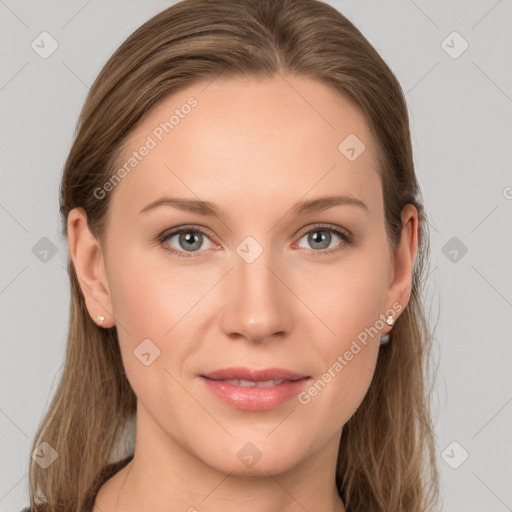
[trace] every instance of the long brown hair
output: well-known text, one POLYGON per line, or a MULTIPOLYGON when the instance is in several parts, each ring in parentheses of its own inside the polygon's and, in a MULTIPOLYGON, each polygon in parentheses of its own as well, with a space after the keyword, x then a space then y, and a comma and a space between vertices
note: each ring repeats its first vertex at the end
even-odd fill
MULTIPOLYGON (((67 237, 67 218, 70 210, 79 206, 86 211, 90 231, 103 245, 110 195, 99 201, 94 192, 112 177, 123 142, 161 99, 198 81, 226 77, 269 78, 277 74, 293 74, 322 81, 338 91, 358 108, 368 123, 378 145, 387 235, 393 249, 400 240, 402 207, 411 202, 419 212, 419 249, 413 273, 411 299, 393 329, 390 342, 381 348, 374 377, 361 405, 342 430, 335 482, 349 512, 424 512, 436 504, 439 488, 428 388, 432 334, 427 320, 421 292, 427 271, 429 246, 427 220, 413 163, 408 116, 404 94, 391 70, 357 28, 333 7, 316 0, 184 0, 162 11, 138 28, 117 50, 102 69, 91 88, 79 118, 75 138, 63 171, 60 193, 60 209, 63 237, 67 237)), ((133 448, 133 432, 129 428, 136 412, 136 397, 124 372, 116 329, 98 328, 89 315, 71 258, 67 259, 71 290, 70 316, 66 355, 60 382, 34 440, 33 449, 45 441, 58 452, 58 459, 45 469, 31 459, 29 477, 31 507, 54 512, 86 509, 91 490, 97 488, 101 472, 116 461, 119 468, 133 448)))

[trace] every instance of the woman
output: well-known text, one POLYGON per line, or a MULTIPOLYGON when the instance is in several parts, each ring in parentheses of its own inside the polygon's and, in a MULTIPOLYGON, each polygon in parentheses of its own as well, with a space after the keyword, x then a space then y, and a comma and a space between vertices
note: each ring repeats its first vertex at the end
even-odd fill
POLYGON ((363 35, 337 10, 316 0, 184 0, 159 13, 134 32, 111 57, 90 89, 60 185, 63 233, 69 240, 69 271, 72 296, 66 362, 58 389, 34 441, 30 473, 31 509, 50 511, 214 510, 321 511, 426 511, 436 504, 438 481, 425 374, 431 339, 420 295, 429 255, 427 222, 414 169, 406 104, 397 79, 363 35))

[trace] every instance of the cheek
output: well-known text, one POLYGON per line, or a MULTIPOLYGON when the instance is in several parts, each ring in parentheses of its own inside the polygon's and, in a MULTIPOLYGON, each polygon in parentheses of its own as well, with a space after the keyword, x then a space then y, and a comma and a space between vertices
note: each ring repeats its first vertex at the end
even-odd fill
POLYGON ((206 294, 212 284, 196 272, 184 271, 183 267, 173 266, 160 257, 158 261, 132 249, 122 254, 130 254, 122 259, 122 265, 113 268, 109 275, 109 284, 124 366, 136 393, 151 389, 162 389, 162 384, 173 386, 173 381, 165 369, 179 377, 181 370, 180 364, 189 352, 195 350, 193 339, 193 328, 198 321, 195 315, 200 308, 199 300, 206 294), (144 366, 144 360, 153 361, 144 366))
MULTIPOLYGON (((314 273, 307 278, 296 279, 295 289, 299 297, 304 297, 304 301, 326 327, 319 326, 326 332, 324 351, 331 354, 343 351, 361 334, 360 338, 364 338, 364 334, 367 329, 372 330, 369 339, 378 337, 372 328, 376 326, 379 331, 383 326, 379 316, 384 312, 384 304, 388 287, 389 262, 384 254, 375 249, 366 248, 355 250, 337 263, 329 266, 317 266, 314 273)), ((306 275, 305 269, 302 275, 306 275)))
POLYGON ((123 324, 133 337, 149 337, 162 338, 186 312, 197 299, 200 289, 200 282, 195 283, 190 281, 191 276, 172 268, 171 264, 166 266, 163 259, 156 261, 143 253, 138 253, 133 250, 124 252, 131 256, 124 256, 122 265, 115 268, 111 277, 112 282, 111 291, 114 313, 119 322, 123 324))
POLYGON ((185 345, 179 337, 181 325, 180 320, 184 315, 183 284, 177 282, 177 276, 167 270, 154 266, 133 254, 129 257, 124 257, 122 266, 117 267, 111 274, 111 283, 109 282, 124 368, 130 383, 137 397, 153 411, 165 410, 169 403, 177 400, 180 395, 180 388, 173 376, 180 380, 179 369, 173 362, 183 360, 185 345), (169 344, 174 338, 177 343, 169 344))
POLYGON ((385 256, 377 251, 360 251, 356 256, 325 273, 316 274, 315 280, 310 280, 308 285, 303 285, 301 293, 308 298, 308 305, 318 316, 329 329, 319 326, 327 334, 317 338, 317 349, 322 358, 324 371, 309 395, 317 407, 335 411, 335 421, 347 421, 361 403, 372 380, 378 355, 381 329, 385 326, 381 316, 387 289, 388 262, 385 256))

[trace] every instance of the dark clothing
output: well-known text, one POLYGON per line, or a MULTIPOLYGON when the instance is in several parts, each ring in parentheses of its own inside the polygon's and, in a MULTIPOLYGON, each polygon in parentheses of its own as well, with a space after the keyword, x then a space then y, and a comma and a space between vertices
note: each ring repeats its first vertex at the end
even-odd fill
MULTIPOLYGON (((109 464, 101 471, 97 480, 96 480, 89 493, 83 508, 83 512, 92 512, 94 506, 94 502, 99 491, 102 485, 133 459, 133 454, 117 462, 109 464)), ((29 506, 24 508, 19 512, 44 512, 44 505, 31 510, 29 506)))

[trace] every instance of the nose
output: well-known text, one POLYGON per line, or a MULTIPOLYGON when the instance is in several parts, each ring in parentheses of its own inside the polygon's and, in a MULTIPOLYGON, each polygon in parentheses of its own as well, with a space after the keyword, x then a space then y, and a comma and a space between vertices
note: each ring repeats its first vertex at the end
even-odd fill
POLYGON ((286 285, 286 273, 272 261, 270 251, 265 251, 253 262, 249 263, 237 255, 235 259, 234 267, 224 281, 223 296, 225 300, 221 313, 221 326, 225 334, 232 339, 239 338, 259 343, 278 337, 284 337, 290 332, 292 316, 293 300, 293 295, 286 285))

